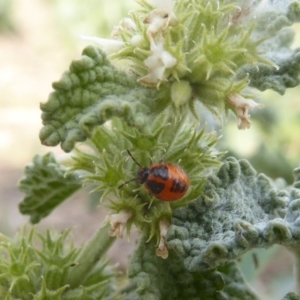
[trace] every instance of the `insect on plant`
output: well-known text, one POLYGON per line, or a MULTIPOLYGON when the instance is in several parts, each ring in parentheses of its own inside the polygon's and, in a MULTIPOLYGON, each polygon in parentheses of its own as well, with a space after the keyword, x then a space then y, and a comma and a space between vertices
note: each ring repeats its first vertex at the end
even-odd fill
POLYGON ((130 180, 126 182, 119 186, 119 189, 129 182, 136 180, 138 180, 140 184, 143 184, 150 194, 160 200, 165 201, 173 201, 178 200, 184 197, 188 190, 190 184, 189 179, 187 175, 184 170, 177 165, 168 163, 161 163, 153 164, 148 167, 143 167, 138 163, 129 150, 127 150, 128 154, 133 160, 140 168, 137 174, 137 177, 130 180))

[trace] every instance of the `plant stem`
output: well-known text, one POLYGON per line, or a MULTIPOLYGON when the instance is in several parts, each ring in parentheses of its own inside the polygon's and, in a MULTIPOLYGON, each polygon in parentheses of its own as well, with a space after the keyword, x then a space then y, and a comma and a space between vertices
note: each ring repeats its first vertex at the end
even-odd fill
POLYGON ((116 238, 109 236, 108 231, 108 225, 104 227, 100 226, 100 227, 91 239, 82 249, 78 256, 77 260, 78 264, 69 274, 67 283, 73 288, 78 286, 83 283, 86 278, 113 243, 116 238))

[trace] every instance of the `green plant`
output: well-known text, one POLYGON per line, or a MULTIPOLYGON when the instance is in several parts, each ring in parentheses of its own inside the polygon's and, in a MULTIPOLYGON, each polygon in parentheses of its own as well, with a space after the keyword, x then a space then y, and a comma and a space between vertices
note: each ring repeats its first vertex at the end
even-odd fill
MULTIPOLYGON (((290 25, 300 20, 300 1, 287 1, 268 3, 249 1, 167 0, 151 4, 144 0, 140 0, 140 9, 131 13, 130 18, 124 19, 114 31, 112 40, 84 37, 99 43, 104 51, 91 45, 85 48, 80 59, 71 63, 69 70, 56 82, 47 102, 41 105, 43 125, 40 135, 41 142, 48 146, 60 145, 65 152, 71 152, 69 158, 59 162, 50 154, 35 157, 32 165, 27 167, 19 188, 27 195, 19 206, 22 213, 29 214, 33 223, 38 222, 84 184, 101 193, 100 202, 111 210, 105 221, 111 226, 110 235, 122 238, 125 232, 129 236, 133 225, 140 229, 140 240, 128 270, 130 283, 123 290, 111 285, 111 277, 104 283, 102 272, 105 268, 97 269, 97 263, 114 239, 106 234, 107 229, 100 229, 82 251, 76 249, 68 255, 59 276, 53 271, 51 280, 29 277, 41 264, 34 264, 30 253, 35 250, 45 263, 44 272, 50 272, 53 262, 38 250, 30 245, 32 239, 23 238, 24 246, 10 251, 10 262, 15 263, 15 252, 29 248, 22 272, 9 276, 14 270, 4 267, 0 278, 6 277, 1 286, 6 299, 20 299, 16 283, 25 279, 35 286, 27 292, 28 299, 47 299, 51 297, 45 292, 49 287, 57 299, 106 299, 115 298, 138 299, 260 299, 248 286, 236 265, 237 260, 251 249, 268 248, 275 244, 283 245, 295 254, 299 269, 299 214, 300 208, 299 169, 295 169, 295 181, 292 187, 280 189, 265 175, 258 175, 247 161, 228 158, 222 161, 223 152, 218 150, 217 144, 219 137, 216 132, 206 130, 203 106, 223 123, 230 110, 237 116, 239 129, 251 128, 249 109, 262 107, 252 99, 253 91, 271 89, 283 94, 287 88, 299 85, 300 49, 291 50, 294 32, 290 25), (161 160, 180 165, 190 177, 190 188, 187 196, 176 202, 163 202, 148 194, 144 187, 132 182, 118 188, 121 184, 134 177, 138 167, 126 154, 128 148, 143 167, 161 160)), ((52 242, 46 242, 42 239, 45 254, 52 246, 52 242)), ((290 293, 283 299, 300 299, 298 295, 290 293)), ((1 258, 5 261, 9 258, 5 255, 1 258)))

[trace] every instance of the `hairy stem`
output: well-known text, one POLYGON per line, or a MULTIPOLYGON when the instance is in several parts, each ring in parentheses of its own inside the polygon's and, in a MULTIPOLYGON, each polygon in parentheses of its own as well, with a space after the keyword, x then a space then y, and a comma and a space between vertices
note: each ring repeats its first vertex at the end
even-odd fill
POLYGON ((72 289, 73 288, 79 286, 86 278, 113 243, 115 240, 115 238, 108 235, 108 226, 102 227, 100 227, 88 243, 84 246, 79 255, 77 259, 78 265, 69 275, 68 279, 68 283, 72 289))

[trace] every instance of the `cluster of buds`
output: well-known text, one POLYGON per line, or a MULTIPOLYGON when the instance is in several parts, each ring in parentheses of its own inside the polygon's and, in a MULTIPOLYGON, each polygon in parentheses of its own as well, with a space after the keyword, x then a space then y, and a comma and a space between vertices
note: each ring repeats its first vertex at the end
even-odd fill
POLYGON ((107 54, 115 53, 123 49, 127 45, 134 47, 138 51, 146 51, 144 45, 148 48, 148 54, 146 58, 143 62, 145 67, 147 68, 147 74, 139 78, 139 82, 146 86, 154 87, 158 87, 161 82, 167 80, 166 75, 167 77, 166 69, 170 69, 176 66, 177 60, 170 52, 165 49, 165 32, 169 26, 175 26, 178 22, 178 21, 172 9, 173 4, 171 0, 159 1, 156 4, 150 12, 144 17, 142 21, 146 35, 139 31, 137 25, 132 18, 126 18, 121 21, 118 26, 114 27, 112 34, 112 39, 106 39, 95 37, 81 36, 82 39, 98 43, 107 54), (128 32, 132 38, 125 42, 122 38, 122 32, 128 32))
POLYGON ((158 89, 163 83, 170 84, 172 90, 177 90, 183 88, 184 92, 178 93, 171 92, 171 99, 175 106, 183 105, 195 99, 199 100, 208 106, 213 106, 211 110, 218 114, 223 113, 213 108, 227 106, 238 116, 238 129, 244 129, 249 128, 251 124, 247 108, 261 107, 253 101, 244 99, 241 95, 243 89, 249 86, 247 82, 237 89, 227 90, 234 80, 235 72, 244 65, 248 63, 255 65, 259 62, 274 66, 274 64, 257 55, 252 51, 253 45, 258 46, 261 41, 256 43, 255 39, 251 40, 251 26, 250 21, 257 11, 257 5, 252 1, 246 4, 242 1, 238 5, 233 3, 226 6, 218 1, 209 3, 189 3, 183 0, 175 2, 171 0, 153 0, 151 4, 146 1, 140 1, 144 9, 140 11, 132 12, 129 17, 122 20, 113 30, 111 39, 106 39, 95 37, 82 37, 85 39, 100 44, 101 48, 112 58, 119 59, 126 59, 129 64, 129 68, 137 75, 137 79, 142 85, 158 89), (246 58, 242 63, 236 64, 234 60, 239 54, 246 58), (249 38, 250 52, 246 49, 243 42, 243 38, 249 38), (205 16, 214 13, 217 19, 212 21, 205 16), (220 87, 220 81, 229 81, 220 87), (239 37, 236 36, 235 30, 239 30, 239 37), (214 22, 219 22, 223 26, 218 26, 214 22), (220 49, 223 49, 220 57, 220 49), (231 34, 235 34, 234 39, 231 34))

